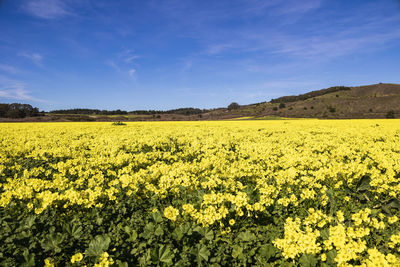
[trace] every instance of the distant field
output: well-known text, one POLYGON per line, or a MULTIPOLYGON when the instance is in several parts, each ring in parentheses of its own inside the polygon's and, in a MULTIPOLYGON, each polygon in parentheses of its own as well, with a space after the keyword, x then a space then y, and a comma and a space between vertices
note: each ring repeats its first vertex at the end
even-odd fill
POLYGON ((0 266, 7 266, 73 266, 101 264, 120 266, 156 265, 177 266, 209 265, 214 266, 296 266, 330 266, 334 265, 399 266, 400 262, 400 120, 290 120, 267 117, 257 121, 245 117, 240 121, 181 122, 126 122, 126 125, 115 126, 110 122, 40 123, 0 124, 0 266))

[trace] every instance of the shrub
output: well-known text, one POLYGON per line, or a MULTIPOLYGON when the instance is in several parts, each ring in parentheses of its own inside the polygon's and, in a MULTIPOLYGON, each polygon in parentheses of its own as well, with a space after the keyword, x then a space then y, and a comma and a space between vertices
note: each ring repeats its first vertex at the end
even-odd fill
POLYGON ((283 103, 280 103, 279 106, 280 109, 284 108, 287 106, 283 103))
POLYGON ((393 110, 391 110, 387 112, 386 117, 387 118, 391 119, 389 118, 395 118, 395 114, 393 110))
POLYGON ((278 110, 278 107, 273 107, 273 110, 276 111, 278 110))
POLYGON ((229 105, 228 106, 228 110, 234 110, 239 108, 240 106, 238 103, 234 102, 233 102, 229 105))
POLYGON ((112 125, 116 126, 120 126, 127 125, 127 124, 120 121, 116 121, 115 123, 114 121, 112 125))

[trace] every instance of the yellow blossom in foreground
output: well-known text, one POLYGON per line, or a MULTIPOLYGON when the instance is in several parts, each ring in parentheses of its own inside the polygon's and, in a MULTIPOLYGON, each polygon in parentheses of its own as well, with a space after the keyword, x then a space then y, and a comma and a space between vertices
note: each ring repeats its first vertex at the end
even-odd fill
POLYGON ((72 256, 70 262, 71 260, 71 263, 79 262, 83 259, 83 255, 82 253, 78 253, 72 256))
POLYGON ((164 211, 164 216, 170 220, 172 221, 176 221, 177 217, 179 214, 179 210, 178 210, 175 208, 171 206, 167 207, 164 211))
POLYGON ((44 262, 45 265, 43 266, 48 267, 54 267, 55 266, 52 259, 50 258, 46 258, 44 262))

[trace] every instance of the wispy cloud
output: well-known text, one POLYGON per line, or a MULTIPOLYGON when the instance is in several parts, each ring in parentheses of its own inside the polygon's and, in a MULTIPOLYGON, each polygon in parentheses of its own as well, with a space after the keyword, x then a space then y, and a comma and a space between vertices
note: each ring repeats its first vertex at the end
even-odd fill
POLYGON ((3 76, 0 76, 0 98, 2 98, 12 100, 28 101, 41 102, 47 102, 47 101, 33 97, 27 89, 26 91, 26 84, 22 82, 9 79, 3 76))
POLYGON ((296 14, 303 14, 316 9, 320 7, 323 1, 319 0, 310 0, 304 1, 292 0, 290 1, 284 1, 281 6, 279 6, 275 12, 280 15, 285 14, 291 14, 289 15, 296 14))
POLYGON ((136 59, 140 57, 141 56, 137 55, 133 49, 125 49, 119 53, 118 54, 117 56, 118 58, 126 63, 131 63, 136 59))
POLYGON ((43 56, 41 54, 37 53, 30 53, 26 52, 22 52, 18 54, 30 60, 34 63, 39 66, 43 66, 42 65, 43 56))
POLYGON ((60 0, 30 0, 26 2, 25 2, 23 6, 22 5, 23 10, 29 14, 40 18, 47 19, 55 19, 63 17, 71 14, 71 13, 66 4, 66 1, 60 0))
POLYGON ((140 56, 135 53, 134 50, 130 49, 125 49, 120 52, 116 54, 116 55, 113 59, 106 62, 106 64, 112 68, 116 71, 120 73, 128 74, 128 76, 132 78, 136 78, 136 68, 137 64, 133 61, 136 59, 140 57, 140 56))
POLYGON ((21 71, 17 68, 9 65, 4 64, 0 64, 0 70, 4 72, 10 73, 11 74, 15 74, 20 72, 21 71))
POLYGON ((115 70, 119 72, 122 70, 120 68, 114 61, 110 60, 106 62, 106 64, 115 70))
POLYGON ((134 77, 136 72, 136 70, 134 69, 130 69, 128 72, 128 73, 130 77, 134 77))

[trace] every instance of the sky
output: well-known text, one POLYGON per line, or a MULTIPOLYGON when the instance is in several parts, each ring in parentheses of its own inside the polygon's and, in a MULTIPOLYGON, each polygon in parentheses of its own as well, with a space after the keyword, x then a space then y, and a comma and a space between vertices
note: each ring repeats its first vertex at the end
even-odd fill
POLYGON ((81 108, 134 110, 147 109, 163 110, 186 107, 205 108, 225 107, 231 103, 248 104, 267 101, 280 96, 298 94, 338 85, 355 86, 379 83, 400 83, 400 0, 227 0, 45 0, 0 0, 0 103, 27 103, 46 111, 57 109, 81 108))

